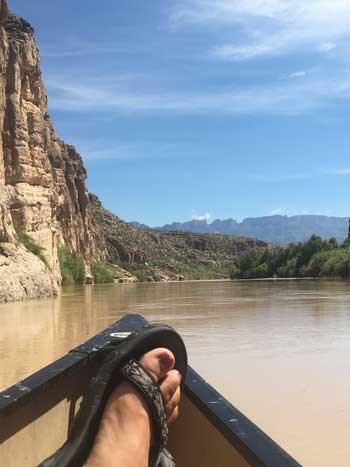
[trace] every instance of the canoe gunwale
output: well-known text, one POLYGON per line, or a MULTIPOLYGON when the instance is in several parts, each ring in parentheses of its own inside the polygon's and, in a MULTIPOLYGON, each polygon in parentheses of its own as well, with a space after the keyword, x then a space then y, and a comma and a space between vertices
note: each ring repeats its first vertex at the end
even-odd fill
POLYGON ((118 321, 84 343, 72 349, 69 353, 35 373, 0 393, 0 421, 4 416, 8 416, 11 412, 26 404, 43 391, 46 391, 56 384, 58 380, 68 376, 82 367, 103 357, 98 351, 107 347, 115 339, 110 335, 117 332, 127 332, 131 329, 140 328, 148 323, 141 315, 131 314, 125 316, 123 320, 118 321))
POLYGON ((108 345, 112 339, 109 335, 116 330, 116 325, 112 326, 88 341, 84 344, 77 347, 64 356, 25 379, 5 390, 0 393, 0 419, 11 414, 11 412, 26 404, 45 391, 56 385, 59 380, 67 377, 74 372, 79 371, 83 366, 88 365, 91 361, 101 357, 96 351, 102 349, 108 345))
POLYGON ((228 401, 199 375, 196 371, 189 367, 184 391, 186 395, 191 401, 211 422, 215 427, 241 454, 252 466, 261 467, 297 467, 302 466, 294 459, 274 441, 228 401))
MULTIPOLYGON (((184 391, 187 397, 208 419, 227 440, 252 466, 285 467, 296 467, 301 465, 289 455, 276 443, 222 396, 196 372, 189 366, 184 391)), ((0 424, 22 407, 34 402, 43 392, 47 392, 54 388, 58 382, 67 378, 74 373, 89 365, 96 365, 103 356, 98 350, 103 349, 109 345, 113 339, 111 334, 117 332, 128 332, 140 329, 148 323, 140 314, 127 315, 117 322, 83 344, 73 349, 66 355, 20 382, 0 393, 0 424)), ((33 419, 25 421, 20 429, 37 418, 38 414, 33 415, 33 419)))

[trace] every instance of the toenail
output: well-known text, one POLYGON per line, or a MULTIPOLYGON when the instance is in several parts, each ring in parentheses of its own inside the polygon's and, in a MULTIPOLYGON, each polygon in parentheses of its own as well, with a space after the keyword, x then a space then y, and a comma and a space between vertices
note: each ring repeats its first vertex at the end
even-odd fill
POLYGON ((170 354, 166 353, 162 353, 159 358, 161 364, 164 369, 170 369, 174 362, 174 361, 173 357, 170 354))

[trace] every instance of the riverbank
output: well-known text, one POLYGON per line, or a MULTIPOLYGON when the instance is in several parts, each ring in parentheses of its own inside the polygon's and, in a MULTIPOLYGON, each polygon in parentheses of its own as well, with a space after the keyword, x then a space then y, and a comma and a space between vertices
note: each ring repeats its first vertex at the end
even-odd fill
POLYGON ((348 240, 339 245, 335 239, 324 240, 314 235, 306 242, 295 244, 291 244, 287 247, 270 246, 254 251, 247 252, 242 255, 233 263, 231 273, 231 278, 236 279, 259 279, 271 277, 286 278, 339 278, 346 279, 350 278, 350 241, 348 240))

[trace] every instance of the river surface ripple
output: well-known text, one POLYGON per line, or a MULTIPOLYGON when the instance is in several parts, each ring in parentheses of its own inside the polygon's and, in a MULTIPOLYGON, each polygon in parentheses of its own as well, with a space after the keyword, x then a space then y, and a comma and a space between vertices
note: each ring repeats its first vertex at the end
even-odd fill
POLYGON ((350 463, 350 284, 345 282, 307 281, 238 281, 234 282, 196 282, 161 284, 112 285, 65 289, 57 299, 0 305, 0 390, 4 389, 61 356, 72 348, 103 329, 126 313, 136 312, 142 314, 152 322, 168 323, 176 327, 183 336, 188 348, 191 365, 243 412, 304 465, 312 467, 348 467, 350 463))

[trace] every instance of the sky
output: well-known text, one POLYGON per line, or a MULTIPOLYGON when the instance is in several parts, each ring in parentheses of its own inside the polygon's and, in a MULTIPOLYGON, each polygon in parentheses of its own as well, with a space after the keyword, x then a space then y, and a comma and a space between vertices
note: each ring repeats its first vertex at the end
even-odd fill
POLYGON ((324 214, 333 216, 349 216, 350 174, 350 0, 104 0, 60 0, 9 0, 10 9, 27 20, 34 26, 42 60, 42 69, 49 100, 49 111, 61 138, 79 149, 88 171, 88 189, 99 197, 106 207, 125 220, 142 222, 152 226, 195 218, 218 219, 256 217, 268 215, 324 214))

